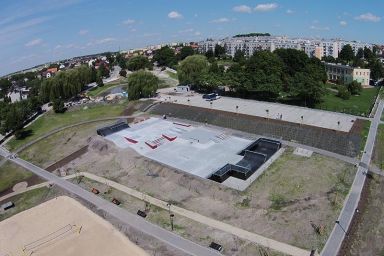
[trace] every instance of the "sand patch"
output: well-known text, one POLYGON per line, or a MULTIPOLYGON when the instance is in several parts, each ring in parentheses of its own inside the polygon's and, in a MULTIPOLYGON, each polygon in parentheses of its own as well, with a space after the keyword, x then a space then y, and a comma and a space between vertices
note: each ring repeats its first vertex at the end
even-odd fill
POLYGON ((10 218, 0 222, 0 255, 20 255, 24 248, 27 255, 49 256, 54 255, 60 256, 69 255, 96 256, 98 255, 103 256, 107 255, 112 256, 124 255, 137 256, 148 255, 145 251, 138 247, 109 223, 101 218, 72 198, 62 196, 46 202, 28 210, 20 213, 10 218))

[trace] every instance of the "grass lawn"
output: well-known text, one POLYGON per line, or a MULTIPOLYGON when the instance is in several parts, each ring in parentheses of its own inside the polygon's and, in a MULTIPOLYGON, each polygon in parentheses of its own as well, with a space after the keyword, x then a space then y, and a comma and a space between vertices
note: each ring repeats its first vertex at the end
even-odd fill
POLYGON ((12 187, 19 182, 20 182, 34 175, 30 172, 15 164, 11 162, 7 161, 5 164, 0 167, 0 191, 4 191, 10 187, 12 187))
POLYGON ((217 63, 219 65, 229 65, 230 66, 234 64, 234 61, 232 60, 218 60, 217 63))
POLYGON ((289 148, 243 193, 251 200, 248 204, 255 205, 261 209, 260 204, 268 208, 266 213, 270 220, 274 220, 274 227, 282 233, 278 235, 274 235, 274 238, 280 241, 284 241, 302 248, 308 249, 313 248, 321 249, 324 245, 342 207, 351 185, 355 174, 355 168, 351 165, 336 159, 320 155, 314 153, 310 158, 294 155, 293 149, 289 148), (310 222, 316 225, 324 227, 324 232, 320 235, 315 233, 310 222))
POLYGON ((62 114, 57 114, 52 111, 45 114, 36 120, 29 126, 24 128, 24 132, 28 135, 22 139, 17 139, 13 138, 5 145, 11 151, 19 147, 24 144, 29 142, 50 131, 57 128, 76 123, 83 121, 91 120, 104 117, 117 116, 121 115, 123 111, 126 106, 126 102, 124 101, 117 104, 106 104, 100 105, 90 106, 86 109, 82 108, 68 111, 62 114))
POLYGON ((361 131, 361 136, 362 140, 360 146, 360 151, 363 151, 365 147, 366 142, 368 135, 371 123, 369 120, 363 120, 363 129, 361 131))
POLYGON ((373 159, 373 163, 377 165, 379 168, 384 169, 384 125, 380 125, 378 128, 378 131, 376 139, 374 152, 373 159))
POLYGON ((326 95, 323 98, 323 102, 316 105, 316 109, 322 109, 326 110, 346 113, 355 115, 359 115, 364 116, 368 115, 375 100, 378 90, 377 88, 369 88, 367 89, 363 89, 361 95, 357 96, 351 96, 349 100, 344 100, 336 96, 336 92, 327 91, 326 95))
POLYGON ((178 80, 178 76, 177 73, 169 72, 171 71, 166 71, 167 74, 172 78, 178 80))

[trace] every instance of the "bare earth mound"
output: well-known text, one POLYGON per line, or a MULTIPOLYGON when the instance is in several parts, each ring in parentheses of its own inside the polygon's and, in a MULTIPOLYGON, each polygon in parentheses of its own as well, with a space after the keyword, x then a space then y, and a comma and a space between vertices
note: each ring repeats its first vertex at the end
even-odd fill
POLYGON ((138 256, 147 255, 147 253, 127 239, 124 235, 119 232, 110 224, 83 206, 75 200, 71 198, 62 196, 44 203, 26 211, 20 213, 0 223, 0 255, 21 255, 24 249, 25 255, 32 255, 49 256, 53 255, 62 256, 67 255, 98 256, 96 255, 104 256, 125 255, 138 256))

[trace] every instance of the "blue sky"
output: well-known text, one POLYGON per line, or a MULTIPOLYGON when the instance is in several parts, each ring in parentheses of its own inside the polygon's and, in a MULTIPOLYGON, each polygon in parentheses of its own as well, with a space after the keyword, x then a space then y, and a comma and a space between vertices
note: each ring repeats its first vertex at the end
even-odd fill
POLYGON ((331 38, 339 38, 384 44, 383 21, 384 0, 365 1, 349 0, 318 1, 320 0, 262 1, 196 0, 192 1, 182 0, 108 0, 2 0, 0 11, 0 75, 2 75, 42 63, 76 56, 106 51, 115 51, 119 49, 127 49, 154 44, 178 41, 195 41, 207 38, 220 38, 238 33, 259 32, 268 32, 275 35, 279 35, 331 38))

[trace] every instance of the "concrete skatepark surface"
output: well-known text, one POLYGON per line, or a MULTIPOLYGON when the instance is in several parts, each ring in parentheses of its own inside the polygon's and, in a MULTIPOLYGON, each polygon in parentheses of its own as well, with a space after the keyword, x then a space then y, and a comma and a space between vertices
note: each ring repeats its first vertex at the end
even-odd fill
POLYGON ((106 221, 89 210, 73 199, 68 197, 62 196, 39 205, 0 222, 0 255, 33 255, 48 256, 54 255, 58 256, 71 255, 94 256, 100 255, 101 256, 107 255, 112 256, 124 255, 141 256, 148 255, 145 251, 138 247, 106 221), (21 254, 24 247, 26 254, 21 254))
POLYGON ((130 147, 140 154, 151 159, 175 168, 203 178, 207 178, 214 172, 228 163, 235 164, 244 157, 237 154, 253 141, 225 134, 221 131, 201 126, 198 127, 183 123, 172 122, 156 118, 150 118, 138 124, 134 124, 132 127, 105 137, 109 140, 113 142, 119 147, 124 149, 130 147))
POLYGON ((286 121, 296 123, 308 125, 340 131, 349 132, 352 127, 356 117, 345 114, 312 109, 288 105, 236 98, 228 97, 221 97, 220 99, 210 102, 203 99, 201 94, 189 94, 169 95, 166 93, 172 93, 171 88, 169 88, 159 90, 159 97, 157 100, 179 104, 205 108, 238 113, 242 114, 286 121))

